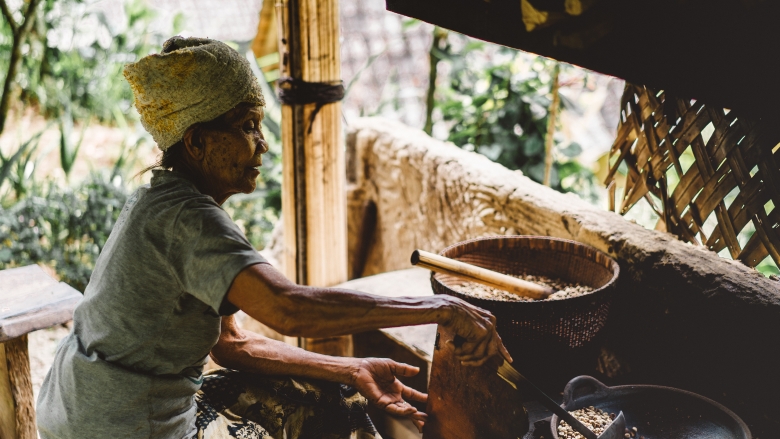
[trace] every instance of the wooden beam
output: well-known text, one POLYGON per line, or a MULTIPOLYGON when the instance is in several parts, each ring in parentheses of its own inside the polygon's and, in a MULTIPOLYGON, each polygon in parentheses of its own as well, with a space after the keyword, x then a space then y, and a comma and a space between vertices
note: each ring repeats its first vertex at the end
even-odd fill
POLYGON ((277 23, 275 15, 275 4, 271 1, 265 1, 260 12, 260 16, 257 33, 252 42, 251 48, 254 54, 255 58, 260 58, 266 55, 273 53, 278 50, 278 44, 277 23))
MULTIPOLYGON (((283 105, 282 114, 283 172, 283 218, 285 234, 285 268, 287 276, 302 284, 322 286, 331 286, 347 280, 348 272, 347 268, 345 162, 341 131, 341 103, 323 105, 311 120, 317 104, 295 105, 283 105)), ((281 61, 281 75, 309 82, 331 82, 341 80, 338 0, 281 0, 276 3, 281 61)), ((324 340, 304 339, 300 345, 316 352, 339 355, 351 355, 351 340, 348 336, 324 340)))
POLYGON ((35 419, 34 402, 30 371, 30 364, 28 351, 27 336, 25 335, 0 344, 0 438, 7 439, 37 439, 37 434, 35 419))

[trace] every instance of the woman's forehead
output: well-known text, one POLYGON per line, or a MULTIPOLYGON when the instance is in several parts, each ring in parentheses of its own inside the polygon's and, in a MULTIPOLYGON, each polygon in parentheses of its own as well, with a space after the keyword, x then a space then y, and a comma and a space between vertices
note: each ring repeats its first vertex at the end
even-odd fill
POLYGON ((238 106, 228 111, 225 115, 225 122, 231 123, 243 119, 248 116, 255 116, 261 119, 264 117, 264 111, 263 107, 259 105, 249 104, 239 104, 238 106))

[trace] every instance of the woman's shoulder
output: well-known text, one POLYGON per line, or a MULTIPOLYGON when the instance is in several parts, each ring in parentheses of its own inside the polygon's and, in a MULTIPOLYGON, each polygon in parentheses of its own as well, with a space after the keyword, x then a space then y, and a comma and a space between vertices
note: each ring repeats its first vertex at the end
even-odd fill
POLYGON ((161 170, 153 170, 154 174, 150 184, 146 188, 139 202, 141 208, 146 214, 161 215, 165 213, 178 212, 184 209, 201 209, 221 211, 221 207, 209 196, 201 193, 193 183, 182 174, 173 171, 161 170))
POLYGON ((118 221, 118 225, 129 232, 133 230, 140 231, 144 237, 156 239, 187 235, 189 230, 202 228, 203 224, 230 228, 232 222, 226 212, 210 196, 200 193, 193 183, 180 174, 170 171, 155 171, 150 184, 142 186, 128 198, 118 221))

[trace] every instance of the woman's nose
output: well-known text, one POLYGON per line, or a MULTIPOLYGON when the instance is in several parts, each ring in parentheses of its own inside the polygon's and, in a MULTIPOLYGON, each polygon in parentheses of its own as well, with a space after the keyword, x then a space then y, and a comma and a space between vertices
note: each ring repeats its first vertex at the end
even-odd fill
POLYGON ((260 153, 263 154, 268 152, 269 148, 268 144, 264 139, 260 139, 260 140, 258 143, 258 148, 260 149, 260 153))

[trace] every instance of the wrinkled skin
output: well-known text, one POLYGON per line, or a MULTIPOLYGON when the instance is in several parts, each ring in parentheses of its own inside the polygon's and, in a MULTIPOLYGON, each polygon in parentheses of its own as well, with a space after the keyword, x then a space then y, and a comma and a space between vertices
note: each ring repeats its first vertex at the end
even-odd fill
POLYGON ((260 173, 258 169, 262 164, 262 155, 269 150, 261 130, 261 122, 265 114, 261 106, 240 105, 221 116, 223 124, 194 125, 187 130, 183 138, 185 150, 184 159, 180 170, 192 176, 199 190, 203 193, 212 196, 221 206, 228 197, 237 193, 251 193, 256 188, 256 179, 260 173))

